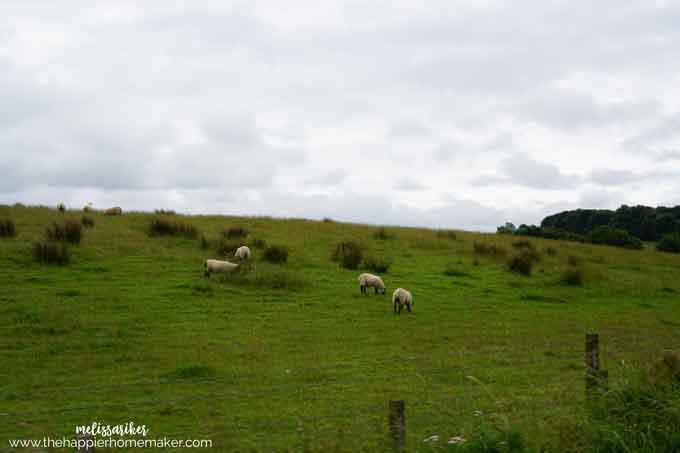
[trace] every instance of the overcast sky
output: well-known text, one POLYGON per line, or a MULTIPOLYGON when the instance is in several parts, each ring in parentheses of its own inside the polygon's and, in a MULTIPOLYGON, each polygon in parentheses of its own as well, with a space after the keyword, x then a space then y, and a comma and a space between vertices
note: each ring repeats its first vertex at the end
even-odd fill
POLYGON ((489 230, 509 219, 517 223, 539 222, 544 215, 569 208, 613 208, 621 204, 680 205, 680 1, 587 1, 292 1, 60 1, 0 0, 0 203, 65 204, 79 208, 91 201, 95 207, 123 206, 123 210, 165 208, 190 213, 260 214, 394 224, 489 230))

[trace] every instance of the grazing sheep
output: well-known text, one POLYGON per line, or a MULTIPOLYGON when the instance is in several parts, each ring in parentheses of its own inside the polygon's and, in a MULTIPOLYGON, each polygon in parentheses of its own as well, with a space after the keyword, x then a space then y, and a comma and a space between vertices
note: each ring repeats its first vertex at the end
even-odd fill
POLYGON ((114 207, 112 208, 106 209, 104 213, 105 215, 114 216, 122 215, 122 208, 118 207, 114 207))
POLYGON ((235 271, 240 265, 226 261, 222 261, 213 259, 207 259, 204 263, 204 276, 209 277, 211 272, 223 272, 227 273, 235 271))
POLYGON ((403 307, 406 306, 409 312, 412 312, 413 300, 412 296, 410 292, 402 288, 397 288, 394 292, 392 297, 392 301, 394 308, 394 312, 400 314, 403 307))
POLYGON ((378 276, 368 273, 363 273, 358 278, 360 286, 360 290, 362 294, 367 294, 367 287, 373 287, 376 295, 379 292, 384 295, 386 290, 385 285, 382 279, 378 276))
POLYGON ((240 259, 241 260, 246 260, 250 259, 251 255, 251 252, 248 246, 241 246, 235 251, 234 256, 240 259))

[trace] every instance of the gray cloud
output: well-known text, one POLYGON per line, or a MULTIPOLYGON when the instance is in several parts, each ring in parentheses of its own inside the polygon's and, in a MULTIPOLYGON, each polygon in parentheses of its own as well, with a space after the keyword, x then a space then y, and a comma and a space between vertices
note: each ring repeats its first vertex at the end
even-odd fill
POLYGON ((323 216, 315 204, 328 203, 337 218, 402 222, 411 215, 430 223, 491 229, 504 220, 531 221, 550 208, 614 202, 623 193, 602 189, 635 184, 635 202, 674 201, 670 178, 677 169, 680 124, 677 50, 680 46, 680 6, 669 2, 527 2, 522 4, 433 0, 426 3, 398 1, 360 5, 343 0, 322 4, 301 0, 280 8, 277 2, 263 0, 235 5, 203 0, 180 6, 159 0, 116 2, 115 8, 96 2, 41 3, 5 0, 0 6, 0 202, 92 201, 96 204, 127 204, 125 208, 153 208, 168 204, 194 210, 250 213, 251 209, 284 215, 288 209, 300 216, 323 216), (445 193, 465 194, 466 201, 441 199, 445 193), (314 198, 319 191, 334 192, 334 198, 314 198))

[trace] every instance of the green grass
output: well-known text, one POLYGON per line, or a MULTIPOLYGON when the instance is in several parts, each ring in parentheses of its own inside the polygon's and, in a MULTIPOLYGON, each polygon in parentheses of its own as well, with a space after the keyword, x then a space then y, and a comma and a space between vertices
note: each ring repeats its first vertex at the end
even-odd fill
POLYGON ((481 422, 521 433, 527 448, 582 452, 587 436, 578 429, 585 416, 582 352, 585 332, 599 332, 604 363, 613 385, 633 367, 643 367, 666 348, 676 348, 680 339, 680 257, 651 250, 637 251, 532 238, 536 250, 553 249, 554 253, 542 253, 528 277, 507 270, 507 256, 473 244, 494 244, 497 250, 513 251, 512 237, 455 231, 455 241, 432 230, 389 227, 390 239, 375 239, 377 228, 336 222, 207 216, 182 217, 216 245, 224 230, 239 224, 250 236, 288 248, 288 262, 276 266, 262 261, 262 250, 254 249, 250 268, 243 275, 203 278, 203 259, 217 257, 213 246, 203 250, 199 238, 147 235, 153 214, 127 213, 121 217, 87 213, 95 220, 65 266, 46 266, 33 260, 32 245, 53 221, 80 220, 82 212, 0 207, 0 217, 15 220, 17 236, 0 239, 0 353, 2 358, 0 404, 0 446, 7 447, 6 438, 72 435, 75 425, 98 421, 110 424, 132 421, 148 426, 153 436, 211 438, 220 451, 388 451, 386 419, 389 399, 406 400, 408 451, 442 450, 451 436, 473 437, 481 422), (369 256, 390 256, 386 295, 361 295, 356 277, 365 269, 347 270, 329 259, 336 244, 349 238, 366 245, 369 256), (389 293, 400 285, 414 295, 414 314, 393 315, 389 293), (565 285, 561 278, 571 255, 586 263, 582 287, 565 285), (422 441, 435 433, 442 439, 435 444, 422 441))

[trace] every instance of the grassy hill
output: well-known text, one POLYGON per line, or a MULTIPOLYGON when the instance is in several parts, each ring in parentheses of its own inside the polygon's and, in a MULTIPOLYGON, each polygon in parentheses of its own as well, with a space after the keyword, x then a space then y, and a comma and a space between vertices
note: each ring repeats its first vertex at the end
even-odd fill
POLYGON ((449 438, 460 434, 470 440, 482 429, 517 429, 530 447, 583 452, 588 425, 584 407, 583 352, 585 332, 600 333, 603 365, 608 370, 613 388, 680 341, 680 256, 539 239, 530 240, 538 258, 529 277, 509 270, 506 261, 518 252, 517 237, 458 232, 452 237, 427 229, 388 228, 388 239, 375 238, 377 227, 307 220, 210 216, 162 216, 196 226, 200 233, 197 239, 148 235, 152 214, 134 213, 114 217, 90 212, 96 226, 86 229, 68 264, 60 266, 37 263, 32 256, 32 244, 43 237, 47 224, 69 218, 80 221, 82 212, 20 207, 0 207, 0 217, 15 220, 17 236, 0 239, 0 353, 2 360, 0 403, 0 447, 6 447, 6 439, 73 435, 75 425, 98 421, 109 425, 131 421, 148 426, 153 437, 210 438, 221 451, 380 451, 388 448, 386 420, 388 400, 405 399, 409 451, 445 450, 449 438), (262 249, 254 247, 254 262, 246 275, 203 278, 203 259, 220 258, 214 248, 223 230, 241 225, 249 231, 243 242, 251 245, 256 239, 289 247, 289 262, 277 266, 261 261, 262 249), (360 270, 345 270, 329 259, 336 243, 348 239, 362 242, 368 254, 385 258, 393 263, 384 277, 389 294, 361 296, 357 281, 360 270), (391 291, 399 286, 412 290, 415 313, 394 315, 390 302, 391 291), (583 276, 583 285, 566 285, 562 273, 571 266, 583 276), (439 442, 422 442, 431 435, 440 435, 439 442), (200 235, 210 243, 202 248, 200 235))

